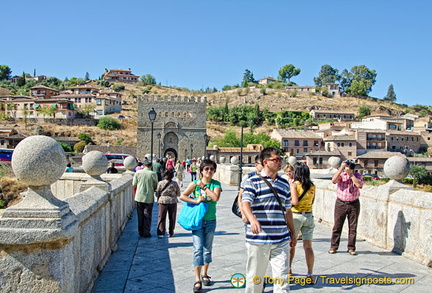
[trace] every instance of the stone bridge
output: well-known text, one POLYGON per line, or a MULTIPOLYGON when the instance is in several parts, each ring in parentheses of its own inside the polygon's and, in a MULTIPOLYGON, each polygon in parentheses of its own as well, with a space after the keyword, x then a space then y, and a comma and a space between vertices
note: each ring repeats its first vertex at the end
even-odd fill
MULTIPOLYGON (((24 139, 15 149, 12 165, 17 178, 29 186, 23 201, 3 211, 0 220, 0 292, 91 292, 100 273, 116 248, 116 243, 134 208, 132 185, 134 158, 127 158, 125 162, 126 171, 121 174, 104 174, 108 163, 102 152, 93 151, 84 156, 82 166, 86 173, 63 173, 66 160, 63 151, 57 142, 46 136, 35 136, 24 139)), ((362 190, 359 235, 375 245, 387 249, 392 250, 426 266, 432 266, 432 234, 430 230, 432 223, 432 193, 419 192, 406 187, 394 179, 385 185, 378 187, 367 186, 362 190)), ((315 179, 314 182, 317 187, 317 195, 314 207, 315 218, 322 222, 333 223, 333 206, 335 198, 335 187, 329 180, 315 179)), ((220 164, 216 175, 224 184, 236 185, 238 181, 238 166, 230 164, 220 164)), ((236 195, 231 191, 232 200, 236 195)))

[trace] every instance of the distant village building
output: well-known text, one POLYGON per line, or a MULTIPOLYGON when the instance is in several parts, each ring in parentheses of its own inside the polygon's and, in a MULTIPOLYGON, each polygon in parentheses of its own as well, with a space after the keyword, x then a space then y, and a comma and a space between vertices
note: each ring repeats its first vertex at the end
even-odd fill
POLYGON ((116 82, 134 83, 138 82, 140 76, 132 74, 131 70, 129 68, 128 70, 124 69, 112 69, 107 71, 106 71, 102 79, 111 82, 116 82))
POLYGON ((315 93, 316 91, 316 87, 312 86, 289 86, 285 87, 285 90, 289 92, 296 92, 296 93, 301 95, 304 94, 315 93))
POLYGON ((340 156, 342 160, 350 160, 354 159, 357 155, 357 141, 355 135, 350 135, 344 134, 346 135, 337 135, 329 137, 324 138, 325 148, 326 151, 331 152, 337 151, 340 152, 340 156))
POLYGON ((406 117, 401 117, 397 118, 390 116, 383 116, 379 115, 377 116, 370 116, 363 118, 361 122, 354 122, 351 124, 351 128, 377 129, 384 130, 400 130, 411 129, 414 125, 414 119, 406 117))
POLYGON ((369 152, 356 158, 357 167, 357 171, 362 174, 374 174, 380 176, 384 175, 383 172, 384 165, 386 160, 391 157, 397 155, 405 157, 403 154, 396 152, 397 153, 387 152, 369 152))
POLYGON ((320 150, 321 146, 322 138, 318 135, 311 131, 302 130, 286 129, 274 129, 271 134, 270 137, 277 140, 281 143, 281 148, 286 154, 291 156, 295 156, 299 158, 303 158, 307 153, 320 150))
POLYGON ((386 133, 387 146, 387 150, 391 152, 400 152, 406 154, 411 151, 417 153, 420 151, 421 141, 421 136, 418 132, 408 131, 388 130, 386 133))
POLYGON ((355 113, 350 111, 342 111, 322 110, 312 110, 311 109, 310 114, 314 121, 330 119, 342 121, 353 121, 355 117, 355 113))
POLYGON ((269 84, 274 82, 278 82, 278 80, 271 77, 266 77, 257 81, 259 82, 257 83, 262 84, 269 84))
MULTIPOLYGON (((240 147, 216 147, 218 146, 212 148, 208 147, 207 152, 208 156, 213 155, 218 163, 221 157, 225 157, 228 164, 234 156, 238 158, 240 163, 240 147)), ((260 151, 264 149, 263 145, 259 144, 248 144, 247 146, 242 148, 242 164, 255 164, 255 156, 259 155, 260 151)))
POLYGON ((340 89, 339 84, 333 83, 327 83, 322 85, 327 91, 327 96, 330 97, 340 97, 340 89))
POLYGON ((58 90, 47 87, 45 86, 39 85, 30 88, 30 96, 35 98, 42 99, 51 99, 51 98, 60 94, 60 91, 58 90))

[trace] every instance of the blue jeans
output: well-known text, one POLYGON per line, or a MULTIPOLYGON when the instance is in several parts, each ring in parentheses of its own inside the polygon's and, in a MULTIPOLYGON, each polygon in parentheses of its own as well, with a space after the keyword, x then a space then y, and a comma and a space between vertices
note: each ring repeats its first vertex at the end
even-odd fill
POLYGON ((197 179, 197 172, 191 172, 191 181, 193 181, 197 179))
POLYGON ((194 254, 193 259, 193 266, 197 267, 201 267, 205 264, 210 264, 212 261, 212 248, 215 231, 216 225, 216 220, 211 220, 209 221, 203 220, 203 224, 201 229, 192 231, 193 239, 194 254))

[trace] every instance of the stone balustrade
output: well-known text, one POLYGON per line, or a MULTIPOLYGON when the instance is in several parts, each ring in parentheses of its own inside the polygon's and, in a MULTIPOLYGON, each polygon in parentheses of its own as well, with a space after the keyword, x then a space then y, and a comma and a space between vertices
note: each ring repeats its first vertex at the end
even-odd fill
POLYGON ((101 176, 108 166, 108 161, 102 153, 96 151, 90 152, 83 157, 83 167, 86 173, 63 174, 66 162, 65 155, 59 144, 53 139, 43 136, 35 136, 24 139, 15 149, 12 160, 12 167, 18 179, 30 186, 24 198, 20 203, 5 210, 0 217, 0 288, 2 292, 91 292, 96 279, 116 247, 116 242, 134 207, 132 184, 133 172, 129 171, 135 166, 135 159, 131 158, 125 163, 128 171, 122 174, 109 174, 101 176))

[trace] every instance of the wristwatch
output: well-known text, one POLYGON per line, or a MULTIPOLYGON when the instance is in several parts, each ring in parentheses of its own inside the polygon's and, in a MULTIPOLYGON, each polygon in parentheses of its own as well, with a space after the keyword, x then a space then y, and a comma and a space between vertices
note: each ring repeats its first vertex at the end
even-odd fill
POLYGON ((207 189, 207 186, 205 186, 200 189, 205 190, 207 189))

